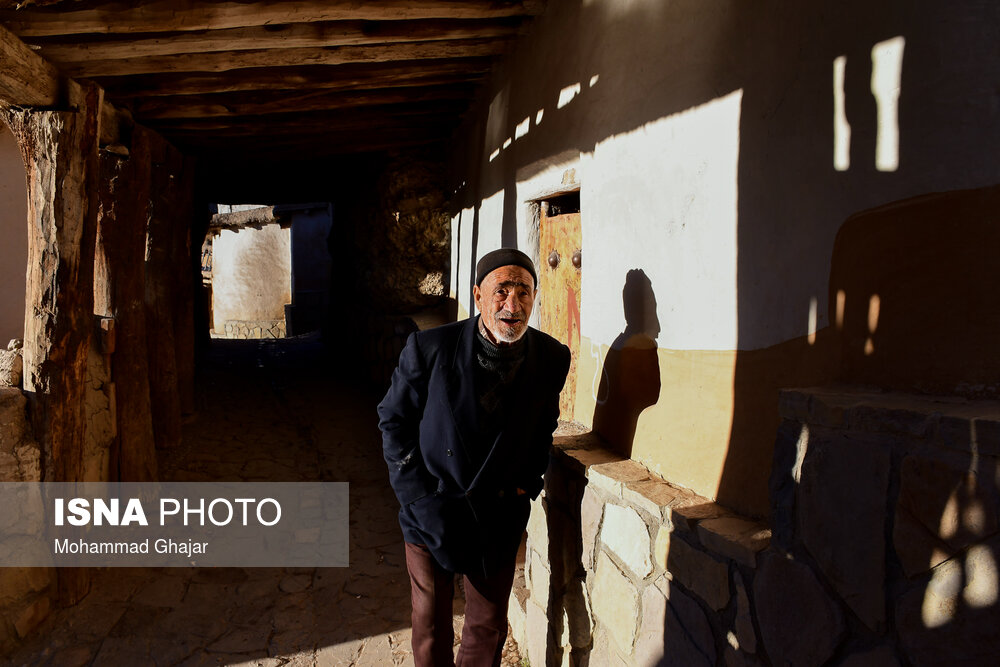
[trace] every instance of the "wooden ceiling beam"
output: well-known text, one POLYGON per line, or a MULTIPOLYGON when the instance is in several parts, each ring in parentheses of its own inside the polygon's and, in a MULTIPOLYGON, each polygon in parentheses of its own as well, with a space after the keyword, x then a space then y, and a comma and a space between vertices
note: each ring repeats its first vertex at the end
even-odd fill
POLYGON ((501 19, 492 21, 458 20, 384 21, 378 22, 352 21, 263 26, 177 33, 107 39, 95 36, 72 39, 65 38, 25 40, 37 48, 40 55, 59 66, 88 61, 104 61, 201 53, 244 51, 265 48, 295 48, 372 45, 422 41, 509 38, 518 34, 520 22, 516 20, 501 19))
POLYGON ((431 83, 444 80, 477 80, 490 71, 491 61, 489 57, 479 58, 458 58, 451 60, 431 60, 400 63, 385 63, 333 66, 320 65, 299 67, 287 67, 275 70, 264 68, 241 70, 226 74, 211 74, 189 73, 101 78, 96 79, 114 98, 199 95, 236 92, 310 89, 351 90, 431 83))
POLYGON ((268 117, 266 122, 244 117, 229 119, 210 118, 202 119, 175 119, 152 121, 144 123, 168 137, 189 133, 223 136, 273 136, 302 133, 307 134, 351 128, 371 128, 376 130, 390 126, 395 123, 425 120, 453 125, 457 123, 459 114, 467 107, 464 102, 432 101, 419 104, 395 105, 307 113, 277 114, 268 117))
POLYGON ((35 107, 52 107, 58 105, 64 88, 57 69, 37 54, 14 34, 0 25, 0 103, 10 106, 35 107))
POLYGON ((499 55, 505 48, 505 40, 447 40, 428 42, 413 42, 374 46, 352 46, 321 48, 264 49, 247 51, 138 58, 127 60, 89 61, 65 65, 60 69, 70 75, 79 78, 109 77, 174 72, 223 72, 247 68, 300 66, 305 65, 340 65, 358 63, 388 62, 455 57, 478 57, 499 55))
POLYGON ((330 91, 282 91, 263 93, 224 94, 218 95, 171 97, 156 97, 137 101, 132 110, 144 122, 163 119, 244 117, 286 113, 332 110, 377 105, 411 104, 435 100, 471 100, 475 88, 467 83, 458 84, 431 86, 418 89, 409 88, 379 89, 354 92, 330 91))
POLYGON ((286 139, 263 139, 250 143, 241 141, 233 142, 210 137, 177 138, 176 145, 187 151, 215 158, 225 154, 227 159, 242 158, 292 159, 299 160, 306 156, 310 159, 344 153, 375 152, 443 142, 451 136, 452 129, 447 127, 428 127, 416 131, 412 128, 398 128, 370 134, 355 132, 337 135, 330 134, 286 139))
POLYGON ((142 2, 119 1, 93 4, 82 8, 67 9, 64 3, 48 8, 0 11, 0 21, 19 36, 26 37, 84 34, 143 33, 215 30, 256 26, 350 20, 391 21, 425 19, 484 19, 538 15, 544 7, 543 0, 369 0, 345 0, 337 3, 324 0, 259 0, 255 2, 186 0, 147 0, 142 2))

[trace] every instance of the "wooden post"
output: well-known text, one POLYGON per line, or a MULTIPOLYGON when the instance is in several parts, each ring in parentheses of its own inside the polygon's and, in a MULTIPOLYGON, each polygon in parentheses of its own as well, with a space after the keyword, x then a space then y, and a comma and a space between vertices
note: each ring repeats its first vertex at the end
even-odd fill
POLYGON ((131 149, 127 157, 108 151, 101 152, 100 209, 98 219, 95 294, 95 313, 115 320, 116 344, 111 359, 111 377, 114 382, 118 436, 111 451, 111 479, 132 482, 155 480, 157 469, 150 398, 146 327, 144 273, 146 226, 149 213, 151 164, 149 140, 146 132, 134 132, 131 149))
MULTIPOLYGON (((85 444, 85 387, 88 356, 93 327, 93 280, 97 206, 97 172, 98 122, 102 91, 93 84, 70 84, 68 98, 71 110, 36 110, 4 107, 0 113, 18 140, 27 173, 28 199, 28 264, 24 350, 24 389, 29 398, 31 416, 36 437, 43 452, 43 481, 76 481, 82 479, 85 444)), ((59 571, 60 598, 70 604, 77 602, 89 590, 89 578, 85 569, 66 568, 59 571)))
MULTIPOLYGON (((147 229, 145 273, 145 293, 149 370, 155 441, 158 448, 174 447, 181 442, 181 410, 177 358, 175 304, 175 284, 176 258, 173 249, 176 233, 172 226, 179 224, 174 211, 180 191, 178 180, 183 168, 183 157, 161 138, 152 143, 153 165, 151 184, 151 209, 147 229)), ((183 221, 189 226, 191 221, 183 221)), ((186 260, 181 266, 186 268, 186 260)))
POLYGON ((43 479, 47 481, 75 481, 80 479, 85 439, 84 390, 89 346, 92 333, 94 251, 97 208, 97 136, 101 91, 94 85, 70 86, 74 111, 2 109, 1 114, 17 138, 27 172, 28 198, 28 266, 24 347, 24 388, 29 397, 33 424, 43 452, 43 479))
POLYGON ((194 158, 184 157, 178 180, 174 212, 172 249, 176 291, 174 297, 175 329, 175 349, 180 400, 182 414, 189 415, 195 413, 194 387, 195 377, 195 315, 196 291, 201 289, 200 251, 202 239, 194 237, 194 199, 196 166, 194 158))

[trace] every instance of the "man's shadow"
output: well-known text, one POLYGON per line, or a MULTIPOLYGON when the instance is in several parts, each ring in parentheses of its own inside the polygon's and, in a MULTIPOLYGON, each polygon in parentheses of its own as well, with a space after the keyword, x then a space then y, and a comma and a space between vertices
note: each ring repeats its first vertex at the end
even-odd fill
MULTIPOLYGON (((612 344, 604 363, 593 428, 606 442, 607 446, 627 457, 631 454, 639 413, 659 400, 660 380, 656 338, 661 328, 656 313, 656 302, 650 280, 641 269, 633 269, 627 273, 623 293, 625 328, 612 344)), ((551 627, 547 640, 554 647, 560 647, 559 637, 568 636, 571 644, 570 664, 585 667, 590 664, 592 629, 585 592, 587 572, 592 563, 584 563, 581 510, 586 481, 556 466, 551 466, 546 477, 546 491, 548 539, 548 561, 551 568, 547 612, 551 627)), ((557 664, 563 656, 558 649, 547 660, 557 664)))
POLYGON ((593 431, 599 434, 612 450, 627 458, 631 455, 639 415, 646 408, 657 403, 661 387, 656 338, 661 330, 656 311, 656 301, 650 280, 642 269, 632 269, 627 274, 623 291, 624 314, 626 322, 625 329, 613 342, 606 356, 596 398, 596 405, 593 420, 593 431))

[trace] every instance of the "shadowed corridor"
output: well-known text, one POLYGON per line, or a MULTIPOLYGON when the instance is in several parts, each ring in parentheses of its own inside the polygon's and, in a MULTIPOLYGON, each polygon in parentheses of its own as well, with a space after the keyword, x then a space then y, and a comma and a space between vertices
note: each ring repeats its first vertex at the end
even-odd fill
MULTIPOLYGON (((398 507, 385 475, 374 408, 379 396, 345 376, 336 359, 329 359, 317 335, 277 340, 213 340, 200 374, 197 417, 185 425, 182 446, 158 454, 163 481, 322 481, 350 483, 350 568, 109 568, 96 571, 90 592, 79 605, 54 612, 29 642, 10 658, 12 665, 57 665, 61 667, 88 665, 411 665, 409 588, 396 512, 398 507)), ((462 601, 455 606, 456 638, 461 625, 462 601)))

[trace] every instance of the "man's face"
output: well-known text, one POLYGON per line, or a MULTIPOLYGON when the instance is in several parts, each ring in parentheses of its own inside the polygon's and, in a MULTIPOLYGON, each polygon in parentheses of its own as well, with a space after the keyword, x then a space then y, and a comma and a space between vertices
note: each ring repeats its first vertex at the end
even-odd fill
POLYGON ((482 315, 482 321, 494 342, 511 343, 521 338, 527 330, 527 324, 537 292, 531 274, 522 266, 510 265, 494 270, 485 277, 480 286, 474 286, 473 293, 476 305, 482 315))

